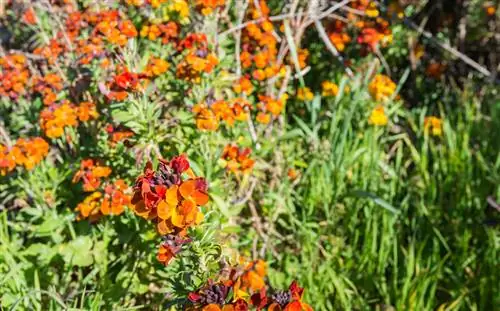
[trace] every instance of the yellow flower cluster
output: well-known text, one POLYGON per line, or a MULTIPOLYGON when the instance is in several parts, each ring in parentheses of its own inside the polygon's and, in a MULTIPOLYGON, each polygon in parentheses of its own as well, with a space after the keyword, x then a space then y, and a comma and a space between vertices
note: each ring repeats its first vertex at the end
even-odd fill
POLYGON ((393 95, 396 89, 396 84, 387 76, 382 74, 378 74, 370 83, 368 87, 370 94, 375 101, 380 102, 387 100, 393 95))

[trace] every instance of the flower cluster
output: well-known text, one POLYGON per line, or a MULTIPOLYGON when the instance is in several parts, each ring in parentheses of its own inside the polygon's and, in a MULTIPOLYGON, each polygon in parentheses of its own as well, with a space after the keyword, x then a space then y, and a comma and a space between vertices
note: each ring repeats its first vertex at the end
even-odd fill
POLYGON ((196 0, 196 8, 204 15, 208 15, 212 14, 213 11, 224 6, 225 4, 225 0, 196 0))
POLYGON ((205 34, 197 33, 192 33, 180 42, 178 48, 180 50, 186 49, 187 51, 183 61, 178 64, 176 74, 178 78, 193 82, 194 83, 199 83, 201 79, 201 75, 204 73, 210 73, 219 62, 217 56, 213 53, 209 51, 207 38, 205 34))
POLYGON ((260 81, 273 77, 280 72, 280 68, 277 62, 277 41, 274 32, 274 26, 268 17, 270 11, 265 0, 250 2, 247 18, 250 20, 263 19, 261 23, 250 23, 244 30, 242 36, 243 48, 240 57, 241 64, 244 69, 251 70, 253 79, 260 81))
POLYGON ((109 43, 120 46, 124 46, 131 38, 137 37, 138 33, 133 23, 129 20, 120 20, 118 15, 114 15, 112 20, 105 20, 101 21, 97 24, 94 31, 104 36, 109 43))
POLYGON ((30 72, 27 66, 26 57, 21 54, 10 54, 0 58, 0 95, 9 97, 15 99, 20 96, 25 94, 27 85, 29 82, 30 72))
POLYGON ((297 90, 297 99, 301 100, 302 101, 311 101, 314 97, 314 95, 310 89, 311 88, 306 87, 302 87, 297 90))
POLYGON ((40 76, 35 76, 33 80, 33 90, 41 95, 43 99, 43 103, 48 106, 56 102, 57 98, 57 93, 61 91, 63 88, 62 78, 58 75, 54 73, 48 73, 42 77, 40 76))
POLYGON ((266 284, 264 280, 267 268, 265 263, 261 260, 257 260, 244 265, 233 268, 229 271, 229 275, 223 277, 217 282, 209 280, 207 284, 196 291, 189 294, 188 298, 191 304, 186 310, 216 311, 245 310, 255 309, 257 310, 290 311, 308 311, 313 309, 306 303, 302 299, 304 289, 298 286, 297 282, 294 280, 286 291, 272 290, 266 284))
POLYGON ((322 89, 322 96, 325 97, 337 96, 339 90, 338 85, 330 81, 323 81, 321 85, 322 89))
POLYGON ((222 166, 232 173, 249 173, 252 169, 254 165, 255 161, 250 158, 251 150, 250 148, 239 148, 237 145, 227 144, 224 149, 221 158, 222 166))
POLYGON ((345 29, 347 24, 339 20, 334 20, 333 22, 328 25, 328 36, 330 40, 335 47, 339 52, 343 52, 345 49, 347 44, 351 42, 351 38, 345 29))
POLYGON ((201 130, 213 131, 218 128, 220 121, 223 121, 231 127, 235 121, 244 121, 248 119, 251 106, 248 101, 241 98, 236 98, 230 101, 220 100, 213 101, 208 99, 205 103, 198 104, 193 107, 193 111, 195 115, 197 128, 201 130))
POLYGON ((125 100, 128 96, 130 92, 136 92, 144 88, 143 87, 140 82, 147 77, 147 74, 143 74, 130 72, 127 68, 118 67, 117 74, 113 77, 112 81, 109 82, 106 87, 101 87, 101 92, 110 100, 121 101, 125 100))
POLYGON ((140 216, 153 222, 156 226, 158 233, 166 237, 170 243, 161 243, 158 258, 167 265, 171 258, 175 255, 178 248, 183 242, 189 228, 203 221, 203 215, 199 207, 206 204, 209 199, 207 192, 208 186, 204 178, 196 177, 190 168, 189 163, 185 155, 174 157, 171 161, 160 160, 157 171, 153 170, 151 162, 147 164, 142 175, 137 178, 134 188, 134 195, 132 201, 135 213, 140 216))
POLYGON ((28 170, 32 169, 47 156, 49 149, 48 143, 43 139, 39 137, 25 139, 23 138, 18 139, 12 147, 5 146, 0 144, 0 175, 4 176, 8 173, 14 170, 16 166, 23 166, 28 170))
POLYGON ((377 74, 370 83, 368 87, 369 92, 373 99, 378 102, 382 102, 387 100, 391 98, 394 93, 396 89, 396 84, 388 76, 381 74, 377 74))
POLYGON ((102 191, 95 191, 85 198, 83 202, 79 203, 75 209, 78 213, 77 220, 89 219, 89 221, 94 222, 106 215, 119 215, 124 212, 125 207, 130 207, 131 203, 131 198, 130 187, 126 184, 124 180, 119 179, 112 183, 107 184, 102 191))
POLYGON ((171 21, 164 24, 158 24, 144 25, 140 32, 140 36, 147 38, 152 41, 156 40, 160 38, 162 43, 165 44, 170 42, 173 40, 178 38, 179 32, 179 26, 175 22, 171 21))
POLYGON ((284 108, 286 101, 288 98, 288 94, 284 94, 279 98, 277 99, 270 96, 258 95, 259 103, 258 101, 257 107, 259 111, 256 118, 257 122, 264 124, 270 123, 271 118, 275 118, 280 115, 284 108))
POLYGON ((111 168, 104 166, 97 165, 92 159, 81 160, 80 168, 75 174, 72 180, 74 184, 80 181, 84 182, 83 183, 83 190, 87 192, 91 192, 97 190, 101 184, 101 179, 107 177, 112 173, 111 168))
POLYGON ((429 116, 424 118, 424 130, 431 133, 431 135, 436 136, 442 136, 443 131, 443 127, 442 123, 443 123, 442 119, 434 116, 429 116))
POLYGON ((43 110, 40 114, 40 125, 46 136, 50 138, 56 138, 61 137, 64 133, 64 127, 76 127, 80 121, 85 122, 98 117, 98 113, 94 104, 90 102, 83 102, 78 106, 74 105, 65 99, 61 104, 53 104, 43 110))

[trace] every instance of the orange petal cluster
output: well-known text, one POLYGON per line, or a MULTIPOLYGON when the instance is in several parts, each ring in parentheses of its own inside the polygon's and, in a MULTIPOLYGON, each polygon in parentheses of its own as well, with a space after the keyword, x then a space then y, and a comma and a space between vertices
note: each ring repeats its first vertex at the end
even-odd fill
POLYGON ((101 191, 96 191, 85 198, 83 202, 79 203, 75 209, 78 213, 77 220, 89 219, 93 223, 105 215, 119 215, 123 212, 125 207, 129 207, 131 200, 131 193, 130 189, 123 180, 119 179, 114 182, 114 183, 106 185, 103 192, 101 191))
POLYGON ((426 116, 424 120, 424 130, 431 133, 431 135, 436 136, 442 136, 443 132, 443 121, 441 118, 433 116, 426 116))
POLYGON ((255 80, 262 81, 278 74, 281 68, 277 62, 277 40, 274 33, 274 25, 268 18, 270 10, 267 5, 266 1, 251 1, 247 15, 247 20, 263 20, 257 23, 252 22, 245 28, 242 34, 242 51, 240 54, 240 60, 243 69, 251 70, 252 76, 255 80))
POLYGON ((155 225, 159 234, 174 241, 170 244, 161 243, 158 257, 163 264, 168 264, 175 253, 179 243, 173 243, 178 239, 174 237, 184 238, 189 228, 203 221, 203 215, 199 207, 206 204, 209 199, 207 191, 208 187, 207 182, 202 177, 196 177, 190 168, 189 163, 185 155, 175 157, 170 161, 160 160, 157 171, 153 170, 151 162, 147 164, 142 175, 137 178, 134 188, 134 195, 132 201, 135 214, 152 221, 155 225))
POLYGON ((62 78, 58 74, 50 73, 43 76, 43 77, 39 76, 35 76, 33 80, 33 90, 38 93, 42 95, 43 99, 43 103, 48 106, 56 102, 57 98, 57 93, 63 89, 63 85, 62 78))
POLYGON ((83 183, 83 190, 87 192, 91 192, 97 190, 101 184, 101 179, 107 177, 112 173, 110 167, 97 165, 92 159, 81 160, 80 168, 73 177, 72 182, 75 183, 79 182, 81 180, 83 183))
POLYGON ((12 147, 0 144, 0 175, 3 176, 15 169, 16 166, 23 166, 28 170, 32 169, 47 156, 49 149, 48 143, 43 139, 39 137, 33 138, 19 138, 12 147))
POLYGON ((223 121, 231 127, 235 121, 244 121, 248 119, 251 106, 249 102, 241 98, 236 98, 230 101, 219 100, 212 102, 201 103, 194 106, 193 111, 195 115, 197 128, 201 130, 213 131, 217 129, 220 121, 223 121))
POLYGON ((204 15, 206 16, 212 14, 213 11, 224 6, 225 4, 225 0, 196 0, 196 9, 204 15))
POLYGON ((372 80, 369 84, 368 89, 370 94, 374 100, 379 102, 387 100, 392 97, 396 89, 396 84, 388 76, 381 74, 377 74, 372 80))
POLYGON ((250 158, 251 150, 250 148, 239 148, 237 145, 227 144, 224 149, 221 158, 223 162, 223 166, 228 170, 234 173, 249 173, 252 169, 254 165, 255 161, 250 158))
POLYGON ((78 107, 65 99, 61 104, 53 104, 43 109, 40 115, 40 125, 46 136, 50 138, 56 138, 61 137, 64 133, 64 127, 74 127, 78 126, 79 121, 85 122, 98 117, 99 115, 94 104, 90 102, 82 102, 78 107))
POLYGON ((29 82, 30 72, 27 66, 26 57, 21 54, 10 54, 0 58, 0 95, 16 99, 20 96, 25 94, 29 82))
POLYGON ((179 34, 179 27, 177 23, 171 21, 165 24, 158 24, 144 25, 140 32, 140 37, 145 37, 152 41, 156 40, 156 39, 160 38, 163 44, 169 43, 178 38, 179 34))
POLYGON ((258 95, 259 101, 257 105, 259 112, 257 116, 257 122, 264 124, 270 123, 271 117, 276 117, 280 115, 284 107, 286 102, 287 96, 285 93, 281 98, 277 99, 270 96, 258 95))
POLYGON ((159 76, 160 75, 166 72, 170 66, 167 61, 164 60, 159 58, 152 57, 149 61, 144 72, 146 76, 151 77, 159 76))

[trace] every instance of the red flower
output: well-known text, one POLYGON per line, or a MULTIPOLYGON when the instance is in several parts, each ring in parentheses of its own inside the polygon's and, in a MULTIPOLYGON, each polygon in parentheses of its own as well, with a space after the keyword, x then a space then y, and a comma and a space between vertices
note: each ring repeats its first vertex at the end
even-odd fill
POLYGON ((253 306, 257 307, 257 310, 260 310, 266 306, 268 302, 268 299, 266 295, 266 288, 264 287, 263 286, 259 292, 252 295, 251 297, 251 301, 253 306))
POLYGON ((182 155, 175 157, 171 160, 170 165, 177 174, 181 174, 186 171, 190 168, 190 165, 185 155, 183 153, 182 155))

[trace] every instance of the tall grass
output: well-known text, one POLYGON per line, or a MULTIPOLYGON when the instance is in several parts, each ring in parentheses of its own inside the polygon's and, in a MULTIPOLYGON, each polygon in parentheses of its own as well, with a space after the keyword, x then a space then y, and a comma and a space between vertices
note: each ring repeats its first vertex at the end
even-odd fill
POLYGON ((480 103, 466 95, 454 102, 440 107, 445 121, 443 137, 431 137, 422 130, 425 109, 403 110, 396 101, 389 112, 394 123, 389 129, 367 125, 367 108, 372 104, 363 86, 366 80, 357 77, 349 94, 340 94, 335 100, 325 101, 317 97, 308 106, 309 120, 295 117, 290 128, 301 128, 299 144, 287 154, 289 163, 304 161, 307 166, 298 185, 285 182, 277 188, 277 194, 265 193, 268 219, 279 218, 280 232, 286 231, 289 235, 273 237, 273 247, 279 250, 278 256, 268 253, 268 260, 273 261, 277 270, 284 270, 286 274, 272 274, 272 281, 281 286, 295 276, 307 289, 307 299, 315 303, 317 310, 357 309, 370 310, 432 310, 437 307, 441 310, 493 310, 500 304, 498 263, 499 230, 492 223, 496 211, 487 204, 487 197, 499 192, 498 142, 493 134, 498 126, 499 103, 480 103))

